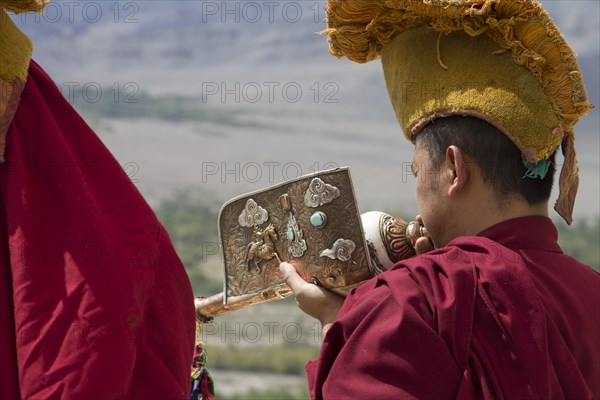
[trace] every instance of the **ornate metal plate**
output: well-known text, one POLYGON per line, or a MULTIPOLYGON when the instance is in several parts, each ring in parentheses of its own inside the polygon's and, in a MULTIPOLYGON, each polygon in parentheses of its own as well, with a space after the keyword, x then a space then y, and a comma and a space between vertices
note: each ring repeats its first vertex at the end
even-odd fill
POLYGON ((301 177, 269 188, 232 199, 223 206, 219 215, 219 231, 225 268, 224 299, 226 304, 227 297, 266 292, 276 287, 281 289, 282 281, 278 266, 280 261, 287 261, 294 265, 305 280, 330 288, 342 288, 351 286, 370 278, 373 274, 350 176, 349 168, 338 168, 301 177))

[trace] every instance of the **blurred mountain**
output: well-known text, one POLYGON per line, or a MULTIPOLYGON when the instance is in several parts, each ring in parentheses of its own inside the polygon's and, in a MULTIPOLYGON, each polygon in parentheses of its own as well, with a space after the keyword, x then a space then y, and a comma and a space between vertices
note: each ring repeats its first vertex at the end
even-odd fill
POLYGON ((239 63, 241 54, 245 66, 267 64, 287 64, 301 61, 310 63, 327 59, 326 41, 315 33, 324 28, 324 3, 300 1, 271 2, 233 1, 102 1, 52 2, 40 17, 33 14, 19 15, 14 18, 21 27, 36 42, 36 55, 61 60, 63 68, 78 68, 83 63, 94 63, 99 61, 104 65, 139 66, 158 65, 171 67, 194 63, 198 68, 225 64, 235 61, 239 63))
MULTIPOLYGON (((167 76, 191 69, 196 76, 214 76, 213 71, 227 72, 227 76, 218 79, 242 79, 253 76, 265 80, 272 74, 261 74, 261 70, 273 71, 278 78, 321 80, 337 79, 341 75, 351 73, 353 82, 364 83, 375 82, 380 89, 383 78, 376 68, 350 68, 348 60, 336 60, 328 54, 326 39, 316 33, 324 28, 324 1, 119 1, 57 1, 50 3, 42 15, 26 14, 14 16, 15 21, 35 42, 35 56, 57 81, 82 80, 113 81, 121 75, 131 77, 145 87, 152 87, 167 76), (285 74, 286 69, 293 73, 285 74)), ((600 12, 599 3, 593 1, 547 0, 542 2, 578 55, 580 63, 592 102, 599 105, 600 12)), ((372 100, 385 105, 388 99, 378 93, 372 100)), ((179 90, 176 83, 170 82, 171 89, 179 90)), ((359 89, 356 97, 364 97, 365 93, 359 89)), ((190 89, 186 83, 180 90, 190 89)))

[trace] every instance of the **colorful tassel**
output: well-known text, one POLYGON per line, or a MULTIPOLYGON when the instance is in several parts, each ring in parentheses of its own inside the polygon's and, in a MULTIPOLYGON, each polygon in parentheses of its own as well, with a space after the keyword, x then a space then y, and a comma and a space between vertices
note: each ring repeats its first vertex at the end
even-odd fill
POLYGON ((527 170, 523 178, 527 177, 528 178, 534 178, 544 179, 549 169, 550 164, 550 160, 541 160, 534 163, 523 160, 523 162, 527 170))

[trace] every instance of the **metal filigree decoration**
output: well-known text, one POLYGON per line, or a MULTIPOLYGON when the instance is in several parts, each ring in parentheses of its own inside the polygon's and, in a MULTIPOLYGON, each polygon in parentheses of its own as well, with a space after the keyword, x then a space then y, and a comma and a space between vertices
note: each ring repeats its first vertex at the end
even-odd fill
POLYGON ((407 240, 406 233, 407 224, 403 221, 386 214, 382 214, 379 225, 381 238, 386 246, 384 246, 388 256, 393 263, 397 262, 415 255, 414 249, 407 240))
POLYGON ((326 288, 349 287, 370 277, 371 273, 369 256, 348 169, 341 168, 309 175, 235 198, 225 204, 221 210, 219 218, 219 229, 225 267, 225 293, 223 299, 224 303, 232 302, 252 296, 253 301, 273 299, 264 293, 279 293, 284 284, 278 268, 279 260, 293 262, 302 278, 308 282, 314 277, 326 288), (319 255, 323 249, 329 249, 338 238, 350 240, 357 246, 345 258, 344 253, 351 249, 342 250, 340 258, 331 258, 319 255), (305 197, 319 205, 317 209, 305 205, 305 197), (270 235, 268 225, 274 226, 270 235))
POLYGON ((246 261, 248 266, 248 271, 250 271, 250 263, 253 262, 258 272, 261 273, 260 261, 265 260, 269 260, 276 256, 279 259, 275 250, 275 246, 274 242, 278 240, 278 236, 273 225, 274 224, 269 224, 263 231, 255 227, 252 237, 253 241, 248 244, 247 249, 246 261))
POLYGON ((303 238, 303 233, 296 220, 296 219, 291 212, 288 219, 287 231, 288 245, 288 250, 291 255, 296 258, 302 257, 307 248, 306 242, 303 238))
POLYGON ((321 257, 327 257, 331 259, 337 259, 341 261, 349 261, 351 257, 352 252, 355 250, 356 246, 354 242, 350 240, 340 238, 335 241, 331 249, 327 249, 323 250, 320 254, 321 257))
POLYGON ((320 178, 314 178, 310 183, 304 197, 304 202, 306 206, 311 207, 317 207, 328 203, 332 201, 340 196, 340 192, 338 188, 332 185, 324 183, 320 178))
POLYGON ((239 216, 238 221, 241 226, 246 227, 251 227, 260 225, 268 220, 268 212, 264 208, 260 206, 251 198, 247 200, 244 210, 239 216))

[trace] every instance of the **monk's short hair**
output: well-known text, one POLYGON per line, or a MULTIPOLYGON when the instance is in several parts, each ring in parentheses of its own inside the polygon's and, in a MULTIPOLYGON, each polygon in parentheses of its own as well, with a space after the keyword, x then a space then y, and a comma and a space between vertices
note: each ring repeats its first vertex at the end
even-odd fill
POLYGON ((446 151, 449 146, 454 145, 461 149, 480 169, 484 180, 502 197, 512 194, 520 194, 530 205, 537 204, 548 200, 551 193, 555 168, 555 152, 550 158, 550 165, 545 178, 533 178, 525 177, 528 171, 523 161, 521 152, 509 138, 495 127, 482 119, 469 116, 451 116, 433 120, 416 135, 416 139, 428 152, 434 169, 440 168, 445 158, 446 151))

